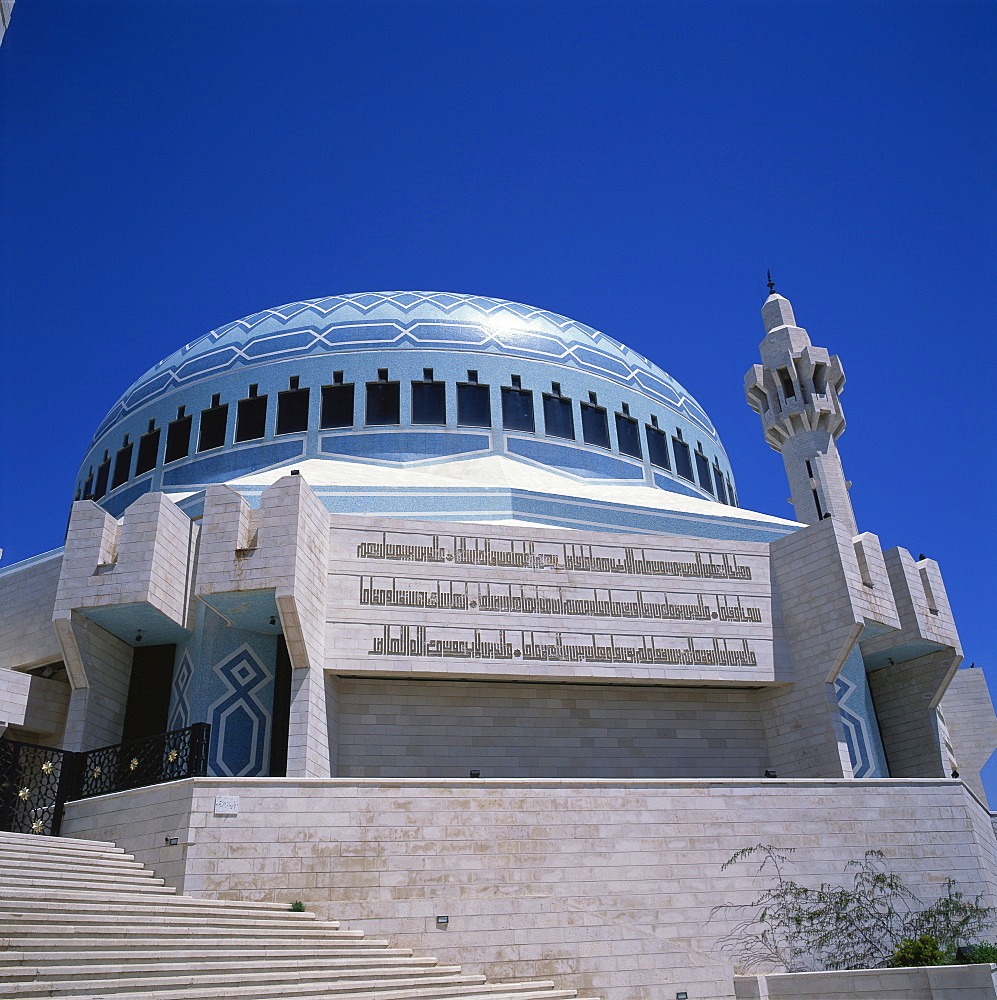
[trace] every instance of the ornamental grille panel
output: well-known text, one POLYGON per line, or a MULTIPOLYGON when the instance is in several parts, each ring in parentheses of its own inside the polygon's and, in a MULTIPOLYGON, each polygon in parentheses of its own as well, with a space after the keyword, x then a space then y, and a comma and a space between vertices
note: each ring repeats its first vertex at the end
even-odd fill
POLYGON ((125 743, 84 752, 73 752, 0 739, 0 830, 58 836, 65 802, 133 788, 142 787, 206 774, 210 725, 199 723, 192 726, 125 743))
POLYGON ((0 738, 0 830, 58 836, 66 787, 71 779, 76 755, 68 751, 22 743, 0 738))
POLYGON ((68 798, 86 798, 122 790, 152 785, 194 776, 204 776, 206 772, 209 725, 201 723, 189 727, 129 742, 77 754, 77 775, 68 798))

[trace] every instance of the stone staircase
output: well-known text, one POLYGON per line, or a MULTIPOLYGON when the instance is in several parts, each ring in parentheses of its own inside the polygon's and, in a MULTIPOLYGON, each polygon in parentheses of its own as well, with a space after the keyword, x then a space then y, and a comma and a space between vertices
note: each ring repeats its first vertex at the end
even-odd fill
POLYGON ((463 974, 459 966, 440 966, 434 958, 414 956, 410 949, 392 948, 386 940, 366 939, 361 931, 341 929, 337 922, 317 920, 311 912, 291 912, 286 904, 210 900, 178 895, 132 857, 111 843, 0 832, 0 999, 5 1000, 40 997, 111 998, 118 1000, 212 1000, 231 997, 246 1000, 296 1000, 299 996, 335 1000, 568 1000, 577 994, 547 981, 492 984, 480 976, 463 974))

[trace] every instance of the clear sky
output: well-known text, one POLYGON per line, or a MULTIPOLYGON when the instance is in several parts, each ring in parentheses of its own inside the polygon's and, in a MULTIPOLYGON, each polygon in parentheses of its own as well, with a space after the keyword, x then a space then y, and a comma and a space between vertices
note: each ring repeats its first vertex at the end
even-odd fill
POLYGON ((991 2, 804 0, 761 2, 439 0, 18 0, 0 54, 3 381, 0 539, 5 565, 61 544, 76 471, 94 428, 124 388, 162 356, 224 322, 287 301, 336 293, 406 288, 471 292, 528 302, 581 320, 639 349, 687 385, 711 415, 731 456, 743 506, 789 517, 781 459, 768 449, 740 388, 763 332, 758 314, 767 267, 816 343, 841 355, 849 381, 843 399, 849 427, 839 442, 861 530, 940 560, 969 660, 995 668, 993 383, 997 9, 991 2))

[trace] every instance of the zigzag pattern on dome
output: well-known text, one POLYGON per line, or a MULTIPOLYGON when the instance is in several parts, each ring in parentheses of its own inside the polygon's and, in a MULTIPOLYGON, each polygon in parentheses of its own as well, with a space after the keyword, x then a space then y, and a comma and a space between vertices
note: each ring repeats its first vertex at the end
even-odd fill
POLYGON ((440 292, 378 292, 305 300, 268 309, 228 324, 196 340, 170 355, 139 378, 112 407, 91 440, 91 447, 110 426, 143 405, 172 390, 242 366, 329 353, 383 350, 387 347, 466 348, 514 357, 561 362, 633 387, 680 412, 718 443, 720 438, 705 411, 683 387, 645 357, 603 333, 567 317, 508 300, 440 292), (309 312, 321 321, 308 324, 300 322, 309 312))

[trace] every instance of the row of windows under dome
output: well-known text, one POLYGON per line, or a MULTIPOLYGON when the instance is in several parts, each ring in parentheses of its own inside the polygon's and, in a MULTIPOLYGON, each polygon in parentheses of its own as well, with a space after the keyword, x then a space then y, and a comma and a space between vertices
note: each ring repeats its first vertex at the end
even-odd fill
MULTIPOLYGON (((583 400, 564 395, 559 382, 551 382, 549 392, 523 388, 521 376, 511 375, 508 385, 498 386, 496 408, 492 385, 480 382, 477 370, 467 370, 465 380, 451 383, 435 379, 433 368, 424 368, 422 379, 409 382, 409 426, 490 428, 498 424, 504 430, 584 443, 648 463, 698 486, 721 502, 736 506, 734 487, 716 455, 708 456, 699 440, 692 447, 680 428, 662 428, 655 413, 642 425, 625 401, 612 414, 593 391, 583 400)), ((76 499, 99 499, 131 479, 190 456, 267 437, 271 398, 252 383, 245 396, 232 405, 216 393, 196 417, 182 405, 163 431, 153 419, 135 444, 127 434, 113 457, 108 449, 78 488, 76 499)), ((319 430, 403 425, 402 382, 390 379, 389 369, 378 369, 376 380, 363 383, 347 382, 342 371, 334 371, 331 383, 320 386, 315 401, 311 388, 300 386, 300 377, 291 376, 287 389, 276 393, 276 413, 270 435, 305 434, 316 419, 319 430)))

